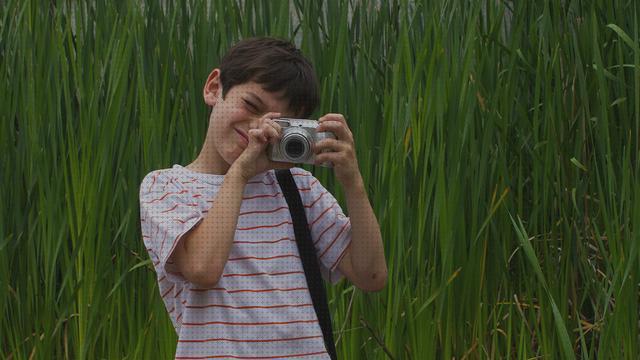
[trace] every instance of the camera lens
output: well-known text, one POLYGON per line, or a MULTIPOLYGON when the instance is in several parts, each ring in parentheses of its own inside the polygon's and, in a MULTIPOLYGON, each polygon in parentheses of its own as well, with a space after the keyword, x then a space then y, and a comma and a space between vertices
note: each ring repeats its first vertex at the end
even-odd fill
POLYGON ((285 151, 288 157, 293 158, 297 158, 301 157, 304 153, 305 149, 305 146, 301 140, 299 139, 294 138, 289 141, 285 144, 285 151))
POLYGON ((282 155, 288 162, 304 162, 309 155, 311 150, 311 144, 305 130, 289 129, 282 137, 279 148, 282 155))

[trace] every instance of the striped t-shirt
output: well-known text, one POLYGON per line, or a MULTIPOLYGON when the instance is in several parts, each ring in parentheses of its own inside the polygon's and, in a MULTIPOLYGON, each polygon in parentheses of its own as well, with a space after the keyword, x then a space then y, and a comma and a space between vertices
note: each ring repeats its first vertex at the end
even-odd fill
MULTIPOLYGON (((219 282, 212 288, 200 288, 186 280, 169 258, 181 237, 207 216, 225 175, 199 173, 177 164, 171 168, 153 171, 146 175, 140 187, 141 226, 143 241, 156 270, 160 293, 178 336, 176 359, 198 359, 215 358, 248 359, 296 358, 329 359, 307 284, 295 239, 290 212, 273 170, 256 175, 245 186, 232 247, 219 282)), ((343 277, 337 266, 351 242, 351 224, 334 198, 309 171, 293 167, 291 171, 300 193, 323 278, 334 284, 343 277)))

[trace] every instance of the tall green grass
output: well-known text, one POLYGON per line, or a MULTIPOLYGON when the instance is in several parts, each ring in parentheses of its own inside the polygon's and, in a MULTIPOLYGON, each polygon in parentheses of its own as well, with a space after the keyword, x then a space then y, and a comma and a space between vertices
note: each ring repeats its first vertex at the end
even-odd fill
MULTIPOLYGON (((150 170, 191 163, 201 148, 209 115, 200 95, 205 78, 229 46, 246 35, 274 35, 296 40, 315 64, 321 83, 321 108, 315 116, 334 111, 345 114, 355 136, 360 167, 383 234, 389 272, 388 286, 380 293, 366 294, 344 282, 328 290, 340 358, 411 359, 438 358, 533 358, 634 359, 640 351, 640 178, 640 54, 637 4, 631 1, 310 1, 116 1, 56 2, 7 0, 0 3, 0 180, 0 358, 172 358, 177 339, 158 293, 154 274, 140 238, 137 186, 150 170)), ((311 169, 344 205, 342 191, 327 168, 311 169)))

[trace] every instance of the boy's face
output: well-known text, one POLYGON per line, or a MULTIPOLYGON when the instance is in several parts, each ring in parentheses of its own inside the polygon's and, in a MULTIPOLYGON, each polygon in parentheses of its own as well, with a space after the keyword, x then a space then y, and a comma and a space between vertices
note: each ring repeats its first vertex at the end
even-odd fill
POLYGON ((258 83, 250 82, 236 85, 226 92, 226 97, 222 99, 222 89, 220 81, 220 69, 214 69, 207 80, 204 89, 204 102, 213 107, 210 115, 209 136, 213 136, 213 143, 217 154, 212 154, 219 160, 223 160, 229 167, 248 145, 248 130, 259 126, 260 119, 266 112, 280 112, 282 117, 293 117, 288 108, 288 101, 279 98, 280 94, 267 92, 258 83))

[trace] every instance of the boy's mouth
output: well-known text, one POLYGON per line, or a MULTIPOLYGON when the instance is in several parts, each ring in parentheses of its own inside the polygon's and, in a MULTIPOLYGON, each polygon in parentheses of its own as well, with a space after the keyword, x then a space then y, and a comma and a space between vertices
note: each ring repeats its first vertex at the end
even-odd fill
POLYGON ((242 131, 234 128, 234 129, 246 142, 247 144, 249 141, 248 135, 247 135, 242 131))

